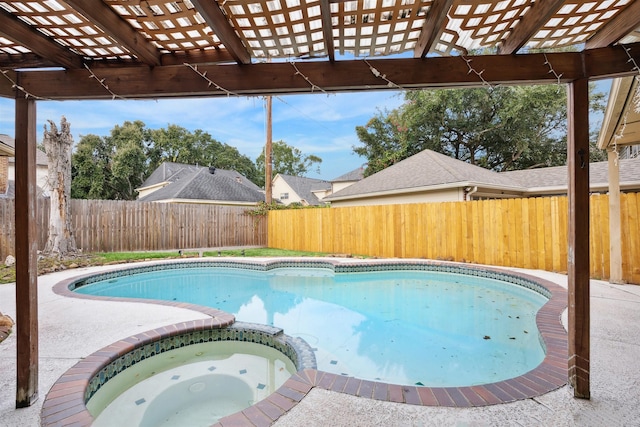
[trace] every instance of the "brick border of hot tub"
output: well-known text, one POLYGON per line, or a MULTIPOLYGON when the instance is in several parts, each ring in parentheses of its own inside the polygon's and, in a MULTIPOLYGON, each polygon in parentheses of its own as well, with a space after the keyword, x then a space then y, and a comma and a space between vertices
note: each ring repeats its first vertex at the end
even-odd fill
MULTIPOLYGON (((393 270, 419 270, 458 273, 501 280, 531 289, 550 298, 536 314, 536 322, 546 354, 540 365, 523 375, 507 380, 489 384, 465 387, 434 387, 398 385, 359 379, 306 368, 301 369, 273 394, 249 408, 221 419, 217 425, 222 427, 234 425, 268 426, 291 409, 315 387, 356 396, 386 401, 427 406, 462 407, 485 406, 536 397, 564 386, 567 382, 567 335, 560 319, 567 303, 566 289, 552 282, 522 273, 485 266, 421 260, 350 260, 297 258, 282 260, 248 260, 242 259, 182 260, 108 271, 64 280, 54 286, 54 292, 70 297, 102 300, 146 302, 193 309, 213 317, 193 322, 185 322, 160 329, 174 334, 191 324, 213 324, 233 317, 232 315, 215 309, 178 302, 89 296, 71 292, 75 287, 127 273, 199 266, 212 266, 266 270, 284 267, 320 267, 331 268, 338 272, 393 270)), ((86 425, 87 420, 78 410, 83 408, 88 416, 84 402, 69 397, 71 388, 81 386, 84 391, 95 372, 89 376, 87 358, 78 363, 76 372, 64 374, 49 391, 42 410, 42 426, 61 425, 60 420, 86 425)), ((131 345, 131 337, 119 342, 131 345)))
POLYGON ((62 375, 50 390, 45 399, 41 414, 41 422, 43 426, 65 425, 90 425, 93 421, 93 417, 87 409, 86 404, 109 380, 120 374, 125 373, 126 369, 150 357, 190 345, 211 342, 235 341, 256 343, 273 348, 291 360, 298 371, 316 368, 316 360, 312 349, 304 340, 285 335, 281 328, 242 322, 234 322, 233 315, 227 315, 227 319, 215 321, 211 319, 187 322, 156 329, 132 336, 112 344, 96 352, 79 362, 62 375))

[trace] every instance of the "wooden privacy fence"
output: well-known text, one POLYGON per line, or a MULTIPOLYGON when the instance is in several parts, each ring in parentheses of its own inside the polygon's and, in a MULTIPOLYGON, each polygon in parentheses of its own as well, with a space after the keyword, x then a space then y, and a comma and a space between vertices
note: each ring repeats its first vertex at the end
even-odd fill
MULTIPOLYGON (((71 200, 71 222, 77 246, 85 252, 138 251, 219 247, 228 246, 264 246, 266 242, 266 221, 262 218, 244 214, 248 207, 223 206, 187 204, 148 203, 132 201, 71 200)), ((0 199, 0 218, 2 222, 2 229, 0 233, 0 256, 3 261, 8 254, 15 254, 15 206, 13 200, 0 199)), ((38 248, 43 249, 47 241, 48 231, 49 199, 39 199, 37 210, 38 238, 38 248)))
MULTIPOLYGON (((268 216, 268 247, 335 253, 345 253, 385 257, 420 258, 447 260, 563 272, 567 271, 567 244, 568 234, 567 197, 534 198, 354 207, 273 211, 268 216)), ((637 220, 640 209, 640 193, 621 194, 622 260, 623 278, 626 282, 640 284, 640 227, 637 220)), ((592 195, 591 200, 590 249, 591 253, 590 268, 592 278, 609 278, 609 232, 608 195, 592 195)))

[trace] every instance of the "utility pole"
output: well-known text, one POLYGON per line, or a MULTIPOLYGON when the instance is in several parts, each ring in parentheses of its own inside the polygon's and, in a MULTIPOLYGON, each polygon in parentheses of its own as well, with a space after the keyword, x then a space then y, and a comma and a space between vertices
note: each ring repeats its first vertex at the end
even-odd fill
POLYGON ((265 200, 267 204, 271 204, 272 200, 272 97, 267 95, 266 100, 266 135, 265 158, 265 200))

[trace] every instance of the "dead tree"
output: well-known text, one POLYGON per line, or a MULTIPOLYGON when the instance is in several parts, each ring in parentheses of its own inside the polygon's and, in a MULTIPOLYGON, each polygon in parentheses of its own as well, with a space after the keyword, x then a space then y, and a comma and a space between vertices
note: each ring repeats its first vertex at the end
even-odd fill
POLYGON ((75 254, 77 250, 74 236, 71 229, 70 212, 71 174, 71 154, 73 139, 70 130, 70 125, 63 115, 60 125, 60 132, 57 128, 55 123, 49 120, 50 129, 45 125, 43 142, 48 160, 48 178, 50 198, 49 233, 44 253, 62 258, 75 254))

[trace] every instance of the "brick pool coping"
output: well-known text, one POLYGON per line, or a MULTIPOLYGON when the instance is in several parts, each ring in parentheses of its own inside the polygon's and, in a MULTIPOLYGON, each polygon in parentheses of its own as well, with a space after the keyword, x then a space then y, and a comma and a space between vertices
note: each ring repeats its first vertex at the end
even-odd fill
MULTIPOLYGON (((536 321, 546 353, 542 363, 524 375, 490 384, 462 387, 433 387, 400 385, 366 380, 309 369, 300 370, 289 379, 275 392, 263 400, 244 410, 220 419, 216 426, 269 426, 295 406, 315 387, 356 396, 384 401, 427 406, 458 407, 474 407, 506 403, 539 396, 564 386, 568 377, 568 364, 567 335, 560 318, 567 305, 567 291, 553 282, 521 273, 483 266, 421 260, 390 260, 344 261, 333 259, 297 259, 257 261, 253 260, 218 261, 184 260, 151 264, 151 268, 171 264, 217 263, 221 262, 264 269, 297 264, 332 265, 352 272, 351 267, 380 269, 393 266, 397 268, 428 267, 469 270, 473 274, 495 274, 539 285, 549 292, 549 299, 536 315, 536 321)), ((66 425, 89 426, 94 421, 85 404, 85 392, 91 379, 106 365, 143 344, 194 331, 227 327, 235 322, 234 315, 212 308, 180 302, 93 296, 72 292, 70 288, 90 277, 139 269, 135 265, 66 279, 54 285, 53 291, 61 296, 107 301, 145 302, 189 309, 203 313, 210 318, 177 323, 132 336, 111 344, 83 359, 63 374, 47 393, 41 412, 41 425, 45 427, 66 425)))

